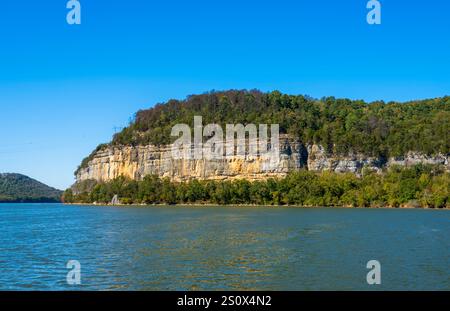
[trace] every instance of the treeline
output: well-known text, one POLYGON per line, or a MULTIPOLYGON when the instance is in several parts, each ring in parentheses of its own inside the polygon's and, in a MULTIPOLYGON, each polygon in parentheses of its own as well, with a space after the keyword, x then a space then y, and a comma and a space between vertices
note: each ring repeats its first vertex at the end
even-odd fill
POLYGON ((318 173, 310 172, 305 170, 293 172, 283 179, 269 179, 265 181, 250 182, 245 180, 225 181, 201 181, 195 180, 179 183, 171 182, 167 179, 161 179, 156 176, 147 176, 141 181, 136 181, 121 177, 106 183, 97 183, 91 180, 81 182, 64 193, 63 200, 67 203, 109 203, 116 194, 122 204, 179 204, 188 203, 234 205, 240 204, 273 205, 326 206, 379 207, 399 207, 403 206, 416 207, 449 208, 450 174, 438 166, 418 165, 410 168, 394 167, 382 174, 366 171, 361 178, 350 173, 346 174, 326 172, 318 173))
MULTIPOLYGON (((193 95, 184 100, 171 100, 164 104, 158 104, 151 109, 138 111, 130 125, 114 136, 112 145, 161 145, 171 143, 175 138, 170 136, 172 127, 176 124, 183 123, 193 126, 194 115, 203 116, 203 124, 216 123, 223 126, 228 123, 280 124, 280 131, 298 137, 303 143, 315 143, 323 145, 329 153, 346 154, 350 152, 361 153, 372 156, 401 156, 410 151, 416 151, 428 154, 442 153, 446 154, 450 152, 450 142, 448 138, 450 119, 450 96, 440 98, 403 103, 378 101, 369 103, 360 100, 340 99, 328 97, 319 100, 300 95, 296 96, 283 94, 277 91, 265 93, 255 90, 232 90, 220 92, 212 92, 199 95, 193 95)), ((91 157, 87 157, 80 167, 85 167, 91 157)), ((101 144, 100 149, 106 146, 101 144)))

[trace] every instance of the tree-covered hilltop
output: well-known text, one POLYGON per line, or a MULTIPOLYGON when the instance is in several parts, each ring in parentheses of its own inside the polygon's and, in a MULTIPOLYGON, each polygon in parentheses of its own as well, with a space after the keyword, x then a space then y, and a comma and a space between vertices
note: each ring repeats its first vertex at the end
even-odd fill
POLYGON ((450 115, 450 97, 404 103, 392 103, 375 102, 370 104, 360 101, 330 97, 317 100, 304 96, 295 96, 283 94, 279 92, 263 93, 256 91, 226 91, 190 96, 184 101, 171 100, 165 104, 158 104, 154 108, 137 112, 135 119, 128 127, 114 137, 113 144, 166 144, 171 142, 171 130, 174 125, 180 123, 193 124, 194 115, 203 116, 203 124, 216 123, 223 125, 229 123, 260 124, 280 123, 280 132, 294 135, 306 143, 317 143, 329 147, 329 152, 344 153, 351 151, 359 152, 369 155, 382 155, 388 153, 394 156, 403 155, 408 151, 419 151, 429 154, 439 152, 448 153, 450 149, 449 133, 450 115))
POLYGON ((172 182, 168 179, 161 179, 156 176, 146 176, 141 182, 121 177, 106 183, 99 183, 93 180, 87 180, 74 185, 73 189, 66 190, 62 199, 67 203, 109 203, 117 194, 122 204, 180 204, 184 203, 283 205, 318 206, 390 207, 408 206, 413 207, 450 208, 450 173, 446 172, 440 166, 417 165, 409 168, 401 167, 393 167, 381 175, 369 171, 364 173, 361 178, 351 173, 344 174, 327 172, 317 173, 303 170, 290 173, 286 178, 251 182, 244 180, 228 181, 194 180, 187 182, 172 182))
POLYGON ((62 191, 50 187, 29 177, 19 174, 0 174, 0 203, 52 203, 61 202, 62 191))
MULTIPOLYGON (((401 156, 410 151, 418 151, 426 154, 449 153, 450 147, 449 131, 450 117, 450 96, 439 98, 401 103, 393 102, 385 103, 381 101, 369 103, 359 100, 339 99, 328 97, 319 100, 300 95, 298 96, 283 94, 277 91, 265 93, 255 90, 232 90, 219 92, 215 91, 199 95, 192 95, 183 100, 171 100, 164 104, 158 104, 150 109, 138 111, 130 125, 114 136, 111 145, 145 145, 150 144, 159 145, 173 142, 174 138, 170 136, 172 128, 175 124, 183 123, 193 125, 194 115, 203 116, 203 124, 216 123, 223 126, 228 123, 279 124, 281 133, 287 133, 299 138, 303 143, 315 143, 323 145, 329 153, 344 154, 351 152, 361 153, 371 156, 401 156)), ((83 161, 81 166, 85 168, 92 155, 83 161)), ((100 145, 96 151, 107 146, 100 145)))

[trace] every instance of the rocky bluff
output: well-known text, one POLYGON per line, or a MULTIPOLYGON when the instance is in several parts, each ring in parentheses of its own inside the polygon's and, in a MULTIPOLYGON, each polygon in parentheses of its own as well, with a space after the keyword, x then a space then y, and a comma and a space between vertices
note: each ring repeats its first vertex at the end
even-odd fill
POLYGON ((235 156, 222 159, 173 159, 172 154, 173 145, 157 146, 153 145, 137 146, 106 146, 92 155, 86 167, 79 169, 76 175, 77 182, 87 180, 108 181, 122 175, 133 179, 140 180, 147 175, 156 175, 169 178, 173 181, 184 181, 192 179, 228 180, 235 179, 262 180, 271 177, 283 177, 291 171, 302 169, 316 171, 351 172, 359 175, 364 168, 380 171, 393 165, 408 166, 420 163, 427 164, 440 164, 450 170, 448 155, 440 154, 429 156, 416 152, 409 152, 403 156, 386 158, 371 157, 360 154, 334 155, 328 154, 323 146, 316 144, 303 144, 298 140, 285 135, 280 135, 280 160, 278 165, 268 170, 263 167, 263 161, 258 157, 247 156, 241 157, 235 156))
MULTIPOLYGON (((185 100, 171 100, 137 112, 129 125, 115 135, 110 143, 100 146, 82 162, 76 173, 77 182, 87 180, 108 181, 122 175, 138 180, 149 174, 167 177, 174 181, 183 181, 193 179, 211 179, 216 180, 239 179, 258 180, 273 177, 282 177, 291 171, 302 169, 313 171, 351 172, 359 175, 366 167, 379 172, 393 165, 409 166, 417 164, 440 164, 449 169, 449 153, 450 96, 399 103, 378 101, 367 103, 361 100, 327 97, 316 99, 303 95, 288 95, 276 91, 264 93, 257 90, 223 90, 188 96, 185 100), (198 142, 196 133, 196 116, 201 116, 202 124, 219 125, 223 130, 229 125, 273 125, 279 126, 279 156, 275 166, 269 165, 269 169, 260 155, 261 149, 256 153, 244 153, 237 156, 228 155, 222 158, 177 158, 172 155, 175 147, 173 129, 179 125, 182 133, 184 128, 194 129, 194 147, 198 142)), ((203 136, 204 141, 212 135, 205 125, 203 136)), ((259 144, 265 139, 258 135, 259 144)), ((248 138, 253 137, 248 131, 248 138)))

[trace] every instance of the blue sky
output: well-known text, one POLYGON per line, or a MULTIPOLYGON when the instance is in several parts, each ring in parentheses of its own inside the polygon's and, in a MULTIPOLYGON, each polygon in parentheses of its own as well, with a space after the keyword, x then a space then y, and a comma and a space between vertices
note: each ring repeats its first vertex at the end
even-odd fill
POLYGON ((382 25, 373 26, 366 24, 366 0, 334 1, 330 0, 224 1, 80 0, 82 7, 82 25, 69 26, 66 22, 66 0, 25 1, 5 0, 0 3, 0 172, 16 172, 25 174, 62 189, 73 183, 73 172, 84 157, 100 143, 109 141, 116 127, 125 126, 138 109, 151 107, 154 103, 214 89, 245 88, 258 88, 264 91, 277 90, 294 94, 306 94, 316 97, 331 95, 372 101, 377 99, 401 101, 450 95, 450 1, 442 0, 417 1, 397 0, 382 0, 382 25))

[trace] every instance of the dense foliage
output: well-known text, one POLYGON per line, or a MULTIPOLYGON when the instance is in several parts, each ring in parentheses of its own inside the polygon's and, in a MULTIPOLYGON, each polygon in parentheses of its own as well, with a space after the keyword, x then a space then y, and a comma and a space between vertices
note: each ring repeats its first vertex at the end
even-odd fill
MULTIPOLYGON (((450 149, 449 131, 450 117, 450 97, 400 103, 392 102, 388 103, 380 102, 366 103, 360 100, 339 99, 328 97, 318 100, 305 96, 284 95, 279 92, 263 93, 259 91, 232 91, 214 92, 190 96, 185 100, 171 100, 165 104, 157 104, 154 108, 138 111, 130 125, 114 136, 112 144, 119 145, 166 144, 172 142, 171 129, 175 124, 184 123, 192 126, 194 115, 203 116, 203 124, 216 123, 221 125, 242 123, 265 124, 279 123, 281 133, 293 134, 305 143, 319 143, 326 147, 329 153, 342 154, 350 152, 358 152, 374 156, 399 156, 411 151, 418 151, 426 154, 449 153, 450 149)), ((90 158, 88 157, 80 167, 85 167, 90 158)), ((100 149, 106 146, 101 144, 100 149)))
POLYGON ((359 207, 382 206, 396 207, 401 206, 442 208, 450 206, 450 174, 439 167, 433 166, 418 165, 410 168, 393 167, 382 175, 366 171, 361 178, 350 173, 344 174, 326 172, 320 173, 315 173, 307 171, 298 171, 290 173, 286 178, 252 182, 244 180, 228 181, 201 181, 195 180, 183 183, 174 183, 166 179, 161 179, 156 176, 146 176, 143 181, 135 181, 120 177, 108 183, 97 183, 91 180, 85 181, 76 185, 75 192, 71 189, 67 190, 64 195, 64 201, 68 203, 110 203, 114 195, 118 195, 122 204, 164 204, 187 203, 232 204, 285 205, 318 206, 352 206, 359 207))
POLYGON ((18 202, 41 203, 60 202, 61 200, 62 191, 50 187, 26 176, 18 174, 0 174, 0 203, 13 203, 18 202))

